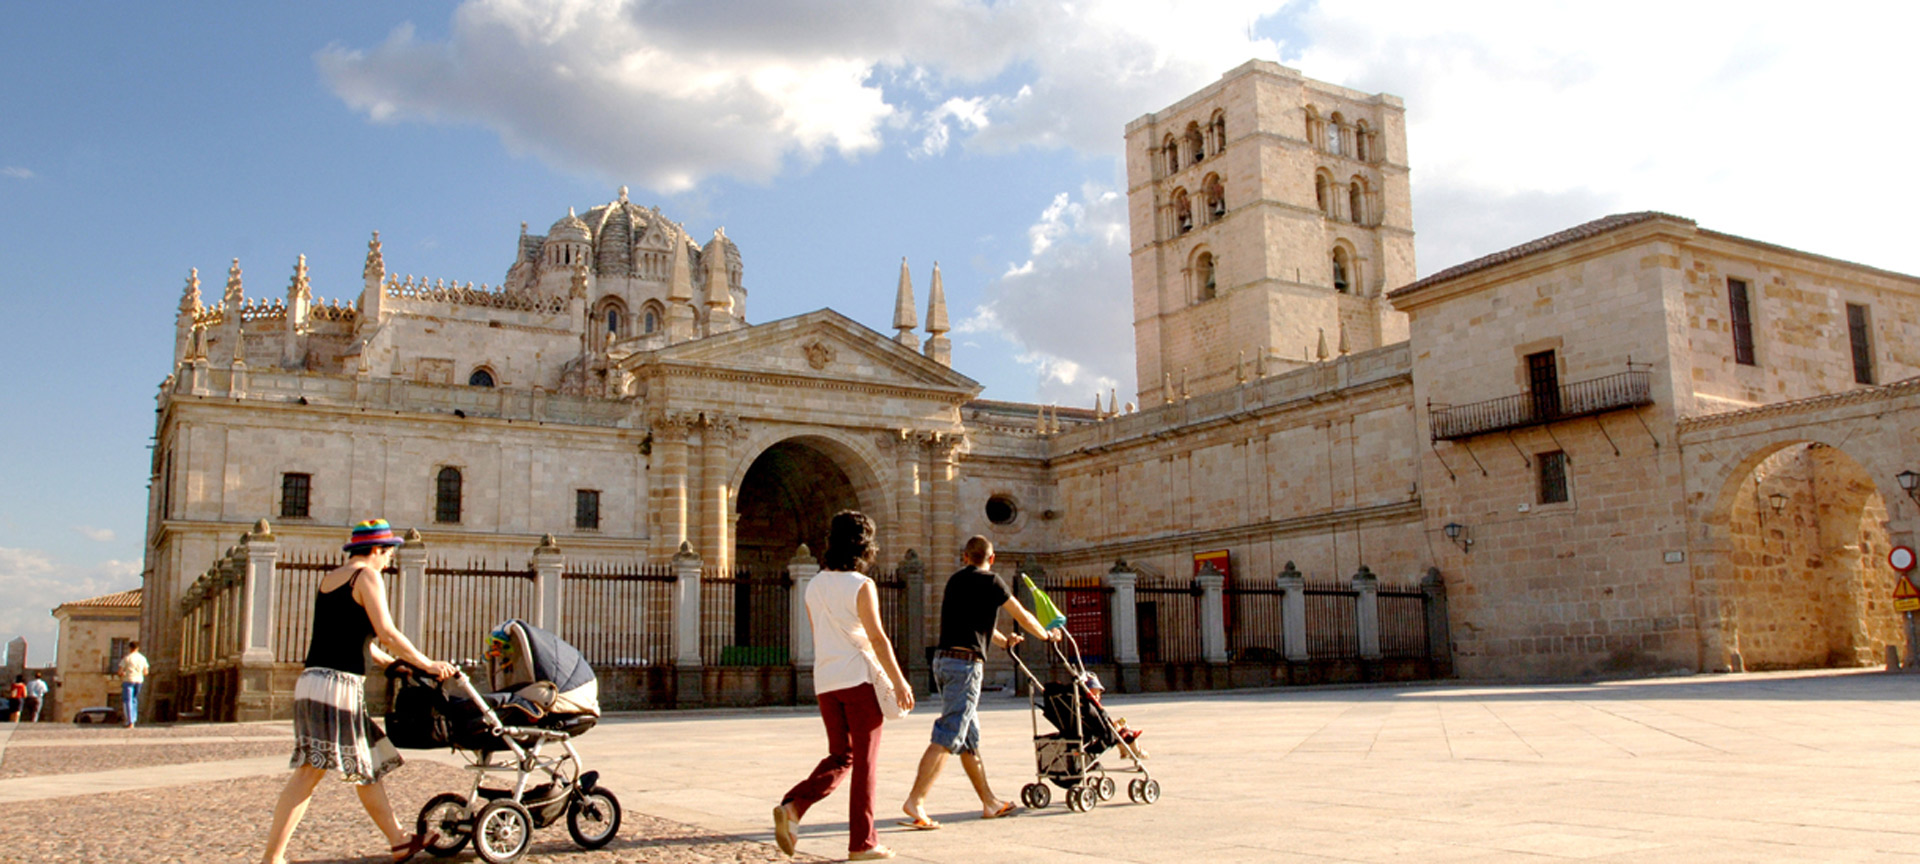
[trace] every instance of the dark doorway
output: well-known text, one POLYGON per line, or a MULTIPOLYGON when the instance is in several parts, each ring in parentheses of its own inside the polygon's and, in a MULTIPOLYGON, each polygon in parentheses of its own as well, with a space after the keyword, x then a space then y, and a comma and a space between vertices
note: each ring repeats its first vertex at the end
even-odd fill
POLYGON ((800 543, 807 544, 816 560, 821 556, 831 515, 843 509, 857 509, 860 501, 847 474, 826 454, 802 442, 790 440, 775 445, 761 454, 747 471, 738 493, 735 559, 739 567, 758 572, 776 572, 785 567, 800 543))
POLYGON ((1555 351, 1550 350, 1526 355, 1528 380, 1534 421, 1546 421, 1558 418, 1562 411, 1560 387, 1558 381, 1555 351))

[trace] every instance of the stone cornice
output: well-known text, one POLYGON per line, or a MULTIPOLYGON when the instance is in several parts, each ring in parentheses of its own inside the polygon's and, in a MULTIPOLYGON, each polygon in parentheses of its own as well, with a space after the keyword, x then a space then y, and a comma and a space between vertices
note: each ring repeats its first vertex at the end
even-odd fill
POLYGON ((1418 523, 1423 517, 1423 503, 1417 498, 1408 501, 1351 508, 1285 519, 1271 520, 1211 530, 1168 534, 1150 538, 1112 543, 1093 543, 1060 548, 1049 553, 1064 566, 1098 562, 1110 563, 1117 558, 1141 558, 1203 546, 1231 545, 1311 533, 1345 525, 1364 523, 1418 523))
POLYGON ((1734 425, 1765 418, 1814 412, 1827 409, 1894 399, 1920 394, 1920 376, 1885 385, 1805 398, 1704 416, 1680 419, 1676 425, 1676 433, 1681 435, 1698 431, 1734 425))
POLYGON ((933 385, 912 385, 853 380, 763 369, 727 367, 695 362, 653 360, 633 367, 633 372, 650 380, 665 378, 687 378, 857 393, 881 396, 902 396, 946 403, 956 408, 975 397, 973 389, 933 385))

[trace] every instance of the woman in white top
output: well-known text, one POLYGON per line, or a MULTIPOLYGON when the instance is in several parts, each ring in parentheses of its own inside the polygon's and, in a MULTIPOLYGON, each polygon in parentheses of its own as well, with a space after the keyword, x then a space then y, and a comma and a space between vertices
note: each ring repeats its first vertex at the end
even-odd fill
POLYGON ((880 619, 877 591, 871 579, 863 574, 877 556, 873 522, 860 512, 848 510, 833 515, 821 570, 810 583, 805 598, 814 641, 814 686, 828 738, 829 753, 805 780, 793 787, 773 811, 777 844, 786 855, 795 854, 795 826, 812 805, 824 799, 851 773, 849 861, 894 858, 894 851, 879 845, 874 823, 875 765, 884 719, 869 672, 877 665, 891 683, 895 702, 903 712, 912 709, 914 698, 880 619))

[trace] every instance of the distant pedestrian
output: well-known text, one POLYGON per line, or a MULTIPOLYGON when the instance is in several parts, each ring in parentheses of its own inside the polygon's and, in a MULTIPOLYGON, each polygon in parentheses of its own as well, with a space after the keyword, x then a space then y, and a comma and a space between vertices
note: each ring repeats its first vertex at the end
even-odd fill
POLYGON ((1045 628, 1013 595, 1007 584, 989 569, 995 558, 991 541, 978 534, 967 541, 962 555, 966 566, 949 577, 942 600, 940 634, 932 670, 940 691, 942 713, 932 727, 931 742, 921 758, 914 785, 902 809, 910 819, 902 824, 925 831, 941 827, 925 812, 925 801, 949 754, 957 754, 982 806, 982 818, 989 819, 1007 816, 1016 808, 1014 802, 998 800, 990 788, 979 754, 980 725, 977 712, 983 681, 984 663, 989 644, 1009 649, 1023 640, 1018 632, 1002 633, 996 626, 998 613, 1004 609, 1020 626, 1044 641, 1058 641, 1060 633, 1045 628))
POLYGON ((129 651, 122 659, 119 665, 119 675, 122 681, 122 708, 125 726, 131 728, 135 726, 138 716, 139 696, 145 676, 150 668, 147 658, 140 652, 138 640, 129 641, 129 651))
POLYGON ((18 722, 22 717, 27 691, 23 675, 16 675, 14 681, 10 686, 8 691, 9 705, 7 716, 7 722, 18 722))
POLYGON ((35 672, 32 681, 26 683, 26 695, 21 722, 37 722, 49 689, 47 683, 43 680, 42 673, 35 672))

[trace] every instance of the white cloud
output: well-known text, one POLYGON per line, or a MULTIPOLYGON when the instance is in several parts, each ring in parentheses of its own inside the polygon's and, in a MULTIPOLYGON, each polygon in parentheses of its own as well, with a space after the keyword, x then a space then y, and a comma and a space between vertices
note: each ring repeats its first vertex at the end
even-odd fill
POLYGON ((1881 266, 1920 270, 1920 251, 1907 240, 1903 207, 1920 193, 1920 173, 1900 167, 1900 145, 1920 131, 1915 115, 1888 102, 1891 85, 1910 79, 1905 41, 1920 23, 1920 8, 1909 4, 1829 4, 1812 13, 1803 5, 1749 3, 1740 5, 1626 2, 1606 5, 1519 3, 1438 4, 1399 2, 1324 2, 1306 11, 1296 24, 1312 38, 1295 64, 1311 77, 1405 97, 1422 273, 1611 212, 1656 209, 1694 218, 1706 227, 1881 266), (1461 240, 1495 241, 1500 245, 1464 249, 1461 240), (1511 231, 1491 231, 1488 222, 1511 222, 1511 231), (1492 215, 1469 205, 1494 203, 1492 215))
POLYGON ((16 636, 24 636, 28 642, 29 662, 36 665, 52 664, 55 658, 57 623, 50 613, 59 604, 139 587, 140 562, 108 560, 85 566, 72 566, 57 562, 41 550, 0 547, 0 586, 4 586, 8 602, 0 605, 0 641, 9 641, 16 636))
POLYGON ((819 3, 755 0, 702 4, 672 0, 467 0, 455 12, 446 41, 423 41, 405 24, 372 50, 330 45, 315 60, 337 96, 376 121, 472 122, 493 129, 515 152, 530 152, 564 170, 633 178, 659 192, 679 192, 717 174, 765 182, 795 159, 805 162, 833 153, 849 158, 879 148, 883 131, 909 115, 920 139, 908 148, 921 157, 944 154, 957 132, 990 149, 1037 145, 1118 154, 1124 122, 1184 95, 1249 57, 1277 57, 1277 45, 1251 36, 1252 23, 1279 5, 1275 0, 1191 3, 1168 0, 1093 0, 1075 4, 934 0, 911 3, 871 0, 819 3))
POLYGON ((26 167, 9 165, 10 166, 0 167, 0 176, 24 180, 29 179, 33 179, 38 175, 34 172, 26 167))
POLYGON ((89 539, 98 542, 111 542, 115 537, 115 532, 111 529, 88 526, 75 526, 74 530, 89 539))
POLYGON ((1128 396, 1133 393, 1131 297, 1124 195, 1099 184, 1088 184, 1076 194, 1060 193, 1029 229, 1031 258, 1013 265, 985 289, 987 302, 960 323, 954 332, 996 334, 1019 346, 1018 361, 1033 368, 1039 379, 1038 401, 1090 407, 1093 395, 1115 389, 1128 396))

